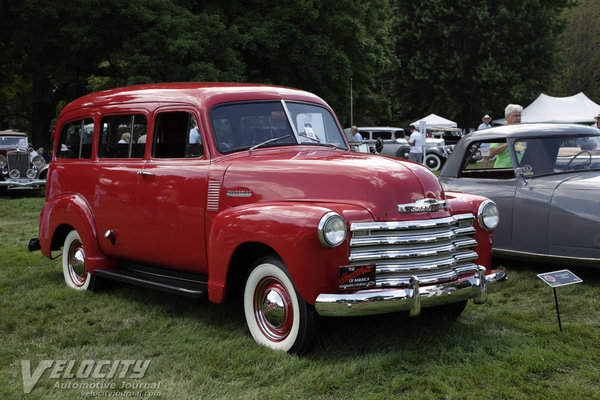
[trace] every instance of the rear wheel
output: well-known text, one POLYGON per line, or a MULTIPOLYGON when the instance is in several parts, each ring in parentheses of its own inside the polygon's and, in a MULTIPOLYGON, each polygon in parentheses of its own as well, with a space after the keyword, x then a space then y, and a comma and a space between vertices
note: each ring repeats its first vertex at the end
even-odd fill
POLYGON ((77 290, 87 290, 90 285, 92 275, 87 272, 85 265, 85 248, 77 231, 73 229, 67 236, 64 243, 62 259, 63 271, 63 275, 67 286, 77 290))
POLYGON ((257 343, 278 350, 282 350, 292 353, 302 353, 310 348, 317 331, 317 317, 314 309, 299 296, 282 261, 274 257, 265 257, 256 262, 246 282, 244 293, 244 309, 246 321, 250 332, 257 343))

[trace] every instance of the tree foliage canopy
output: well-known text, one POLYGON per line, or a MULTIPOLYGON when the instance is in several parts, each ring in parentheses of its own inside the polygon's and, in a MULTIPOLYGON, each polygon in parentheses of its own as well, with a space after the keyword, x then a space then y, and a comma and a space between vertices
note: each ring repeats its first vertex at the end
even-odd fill
POLYGON ((498 114, 508 102, 526 103, 551 86, 559 65, 557 36, 561 29, 560 14, 569 0, 437 0, 410 2, 402 0, 300 0, 288 3, 274 0, 224 1, 156 0, 76 0, 65 2, 46 0, 0 0, 4 23, 0 27, 0 128, 15 127, 31 131, 34 145, 48 144, 52 121, 66 102, 91 91, 138 83, 185 81, 245 81, 292 86, 314 92, 331 104, 345 126, 350 124, 351 88, 354 124, 400 124, 433 112, 457 120, 467 128, 483 113, 498 114))
POLYGON ((567 0, 484 0, 480 1, 462 0, 435 0, 411 2, 400 0, 395 3, 394 15, 397 15, 395 53, 401 62, 394 88, 398 99, 396 113, 406 109, 412 116, 419 113, 442 113, 445 117, 458 120, 465 127, 469 127, 486 112, 501 119, 500 111, 509 103, 527 103, 538 95, 540 90, 546 87, 557 70, 557 35, 561 31, 560 12, 567 4, 567 0))

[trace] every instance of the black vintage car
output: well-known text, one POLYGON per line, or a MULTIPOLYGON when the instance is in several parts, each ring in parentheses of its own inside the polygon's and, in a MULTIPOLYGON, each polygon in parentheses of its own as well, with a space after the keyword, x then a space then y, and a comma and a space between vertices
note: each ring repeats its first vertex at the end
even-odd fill
POLYGON ((45 177, 47 165, 43 157, 33 152, 28 146, 28 139, 25 133, 10 131, 0 131, 0 190, 4 190, 8 188, 40 188, 45 186, 46 182, 45 177))

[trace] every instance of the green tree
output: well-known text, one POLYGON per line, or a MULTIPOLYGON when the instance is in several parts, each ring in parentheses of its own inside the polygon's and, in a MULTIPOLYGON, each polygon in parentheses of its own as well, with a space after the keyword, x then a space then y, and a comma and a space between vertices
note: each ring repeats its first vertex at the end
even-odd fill
POLYGON ((393 86, 392 96, 397 99, 395 111, 400 118, 418 118, 433 112, 458 121, 460 126, 467 127, 473 126, 483 113, 492 114, 494 118, 502 118, 505 105, 509 103, 518 103, 526 105, 543 90, 547 88, 558 68, 557 49, 557 36, 564 26, 559 16, 569 0, 452 0, 408 1, 400 0, 395 2, 397 40, 395 44, 395 52, 400 63, 393 86))
POLYGON ((249 81, 294 86, 317 93, 342 113, 342 120, 349 121, 351 78, 354 86, 355 112, 365 122, 376 121, 380 115, 389 115, 389 101, 376 91, 374 77, 386 64, 385 24, 380 23, 387 11, 387 0, 325 2, 318 0, 283 2, 272 0, 256 0, 248 2, 228 1, 113 0, 99 1, 79 0, 64 2, 46 0, 0 1, 5 19, 1 28, 0 55, 2 59, 0 112, 3 120, 29 121, 34 145, 48 144, 51 122, 66 102, 88 92, 129 84, 176 81, 249 81))
POLYGON ((596 0, 579 0, 576 6, 567 10, 565 14, 567 22, 566 28, 561 37, 561 54, 565 62, 564 70, 557 80, 556 90, 558 96, 568 96, 582 92, 595 101, 600 103, 600 3, 596 0))
POLYGON ((127 84, 184 80, 204 80, 241 79, 243 70, 242 63, 230 44, 236 41, 236 33, 229 30, 219 21, 219 17, 203 13, 195 14, 169 0, 128 0, 55 2, 47 0, 24 0, 20 3, 5 0, 2 4, 6 19, 0 30, 3 40, 0 51, 3 61, 2 85, 5 102, 3 120, 13 112, 8 105, 10 99, 22 98, 27 107, 21 109, 20 116, 29 119, 33 145, 48 144, 51 122, 66 102, 91 91, 127 84))
POLYGON ((365 1, 347 0, 332 1, 312 0, 284 1, 276 0, 252 0, 244 2, 228 1, 220 3, 229 23, 244 34, 239 48, 246 67, 245 77, 248 81, 293 86, 313 92, 325 99, 336 111, 343 124, 350 124, 350 82, 353 86, 355 119, 361 123, 377 121, 384 115, 389 114, 389 101, 376 92, 374 77, 387 64, 385 20, 389 6, 387 0, 369 0, 365 1))

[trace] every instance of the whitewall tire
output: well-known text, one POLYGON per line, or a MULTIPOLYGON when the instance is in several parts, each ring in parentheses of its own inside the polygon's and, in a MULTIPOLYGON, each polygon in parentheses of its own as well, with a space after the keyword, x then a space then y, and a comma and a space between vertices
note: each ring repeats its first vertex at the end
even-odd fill
POLYGON ((248 277, 245 286, 243 300, 245 317, 250 332, 257 343, 276 350, 281 350, 293 353, 302 353, 310 348, 317 330, 317 318, 314 310, 298 295, 282 261, 274 257, 265 257, 254 264, 253 268, 248 277))
POLYGON ((71 288, 78 290, 88 290, 91 281, 92 275, 87 272, 85 265, 85 250, 80 237, 76 230, 72 230, 67 236, 64 243, 62 259, 63 274, 66 284, 71 288))

